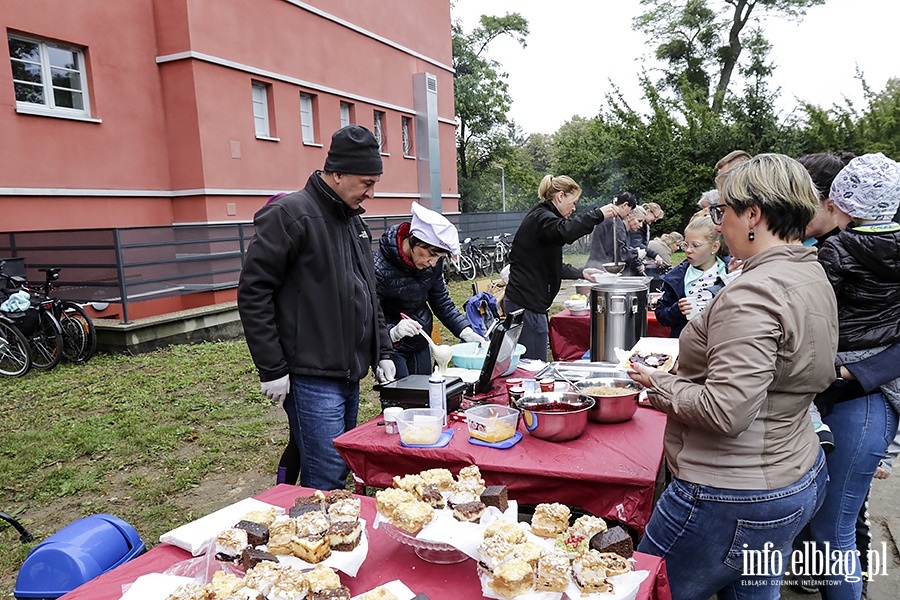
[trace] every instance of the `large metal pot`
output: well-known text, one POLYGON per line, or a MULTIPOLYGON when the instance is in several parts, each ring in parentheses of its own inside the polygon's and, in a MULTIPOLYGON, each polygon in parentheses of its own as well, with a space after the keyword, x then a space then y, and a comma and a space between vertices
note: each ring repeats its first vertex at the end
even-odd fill
POLYGON ((599 283, 592 286, 590 298, 591 332, 590 358, 591 362, 618 362, 614 349, 618 347, 625 350, 630 349, 647 331, 647 309, 649 297, 649 279, 640 277, 619 278, 615 283, 599 283))
POLYGON ((586 427, 588 419, 588 411, 595 406, 594 400, 587 396, 569 392, 547 392, 542 394, 522 397, 518 400, 517 407, 522 413, 523 421, 528 432, 535 437, 549 441, 558 442, 571 440, 580 436, 586 427))
POLYGON ((575 382, 575 389, 580 393, 589 396, 595 400, 595 405, 588 413, 588 419, 593 422, 604 423, 618 423, 630 420, 637 411, 639 396, 645 388, 640 384, 623 375, 623 377, 608 377, 585 379, 575 382), (620 394, 592 394, 590 390, 597 387, 612 388, 619 390, 620 394))

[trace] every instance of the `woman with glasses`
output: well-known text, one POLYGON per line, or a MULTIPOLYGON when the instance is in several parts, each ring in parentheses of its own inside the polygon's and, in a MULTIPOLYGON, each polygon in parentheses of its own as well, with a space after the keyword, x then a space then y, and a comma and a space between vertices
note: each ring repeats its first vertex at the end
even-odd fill
POLYGON ((686 256, 685 260, 662 277, 662 294, 655 310, 658 322, 671 328, 670 337, 678 338, 688 321, 704 310, 712 298, 723 286, 728 277, 727 270, 728 259, 719 258, 718 253, 722 245, 722 241, 710 217, 704 217, 689 223, 685 230, 683 248, 686 256))
POLYGON ((721 204, 711 208, 719 230, 734 256, 744 260, 742 274, 722 289, 699 316, 691 320, 680 335, 677 375, 634 364, 631 377, 648 388, 652 406, 666 413, 665 454, 673 479, 655 507, 638 550, 665 558, 673 600, 718 598, 779 599, 784 572, 791 569, 790 542, 821 505, 828 476, 824 456, 808 419, 808 403, 834 379, 834 356, 838 340, 836 299, 814 249, 801 245, 805 229, 819 202, 809 174, 796 160, 779 154, 761 154, 727 172, 720 184, 721 204))

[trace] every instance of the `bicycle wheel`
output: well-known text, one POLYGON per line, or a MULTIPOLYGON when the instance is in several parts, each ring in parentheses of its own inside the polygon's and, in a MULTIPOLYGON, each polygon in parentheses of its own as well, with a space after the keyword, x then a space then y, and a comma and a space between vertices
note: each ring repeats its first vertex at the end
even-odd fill
POLYGON ((63 338, 61 326, 53 315, 42 307, 39 311, 39 321, 38 326, 29 339, 33 367, 42 370, 49 370, 58 365, 63 355, 63 338))
POLYGON ((459 258, 459 263, 458 267, 460 275, 465 279, 470 281, 475 279, 476 275, 476 267, 473 261, 468 256, 460 255, 459 258))
POLYGON ((0 321, 0 375, 12 377, 22 376, 30 370, 32 364, 28 340, 16 327, 5 321, 0 321))
POLYGON ((67 361, 82 363, 90 359, 96 351, 97 335, 91 318, 82 307, 72 301, 62 301, 61 305, 60 318, 59 320, 63 335, 63 356, 67 361))
POLYGON ((494 271, 493 263, 491 259, 488 255, 483 252, 479 252, 477 255, 477 264, 478 268, 482 275, 486 277, 490 277, 494 271))

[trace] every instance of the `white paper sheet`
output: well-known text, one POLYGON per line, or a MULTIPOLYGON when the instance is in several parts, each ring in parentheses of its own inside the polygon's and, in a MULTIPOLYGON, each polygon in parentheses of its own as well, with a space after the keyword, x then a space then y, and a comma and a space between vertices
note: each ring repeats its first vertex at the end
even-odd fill
POLYGON ((120 600, 159 600, 165 598, 181 585, 196 581, 192 578, 158 573, 149 573, 139 577, 132 583, 121 597, 120 600))
POLYGON ((625 350, 618 348, 614 348, 616 356, 620 361, 616 368, 622 370, 629 370, 630 366, 629 357, 636 351, 660 353, 670 355, 677 359, 679 352, 679 340, 675 338, 642 337, 630 350, 625 350))
POLYGON ((214 539, 225 529, 232 527, 248 513, 255 511, 263 511, 275 508, 277 514, 283 514, 284 510, 253 498, 247 498, 163 534, 160 538, 160 543, 167 543, 183 549, 195 556, 200 554, 203 546, 207 541, 214 539))
MULTIPOLYGON (((381 585, 368 592, 383 588, 392 593, 400 600, 412 600, 416 594, 411 590, 400 580, 395 580, 381 585)), ((356 596, 350 600, 359 600, 363 598, 367 592, 356 596)))

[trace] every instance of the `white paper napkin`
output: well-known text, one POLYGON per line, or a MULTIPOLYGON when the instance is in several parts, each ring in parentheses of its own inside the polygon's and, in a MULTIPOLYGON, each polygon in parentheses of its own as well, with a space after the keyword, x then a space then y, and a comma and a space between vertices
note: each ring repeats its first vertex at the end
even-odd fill
POLYGON ((122 595, 120 600, 157 600, 165 598, 181 585, 188 583, 195 582, 194 578, 171 575, 167 575, 159 573, 151 573, 142 575, 135 580, 122 595))
POLYGON ((201 552, 203 545, 208 541, 215 538, 225 529, 232 527, 248 513, 255 511, 263 511, 275 508, 277 514, 283 514, 284 510, 253 498, 247 498, 163 534, 160 538, 160 542, 170 544, 188 551, 194 556, 198 556, 201 552))
MULTIPOLYGON (((381 585, 369 591, 369 592, 382 588, 392 593, 400 600, 412 600, 415 595, 401 580, 395 580, 381 585)), ((359 600, 365 596, 365 593, 353 597, 351 600, 359 600)))

